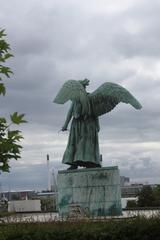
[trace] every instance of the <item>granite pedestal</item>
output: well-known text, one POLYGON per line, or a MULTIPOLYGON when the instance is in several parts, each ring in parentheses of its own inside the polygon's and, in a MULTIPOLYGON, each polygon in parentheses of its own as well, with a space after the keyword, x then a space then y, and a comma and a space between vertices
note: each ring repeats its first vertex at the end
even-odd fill
POLYGON ((90 216, 113 216, 122 214, 121 203, 120 178, 118 168, 119 167, 116 166, 112 167, 94 168, 90 168, 71 170, 64 170, 58 172, 58 200, 59 212, 61 216, 68 216, 70 207, 74 205, 79 206, 83 210, 90 216))

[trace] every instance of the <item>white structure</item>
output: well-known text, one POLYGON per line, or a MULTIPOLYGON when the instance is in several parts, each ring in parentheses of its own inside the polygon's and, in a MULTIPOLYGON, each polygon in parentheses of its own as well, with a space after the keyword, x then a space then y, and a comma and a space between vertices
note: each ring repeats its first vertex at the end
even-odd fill
POLYGON ((136 201, 139 199, 136 197, 130 197, 128 198, 121 198, 122 209, 126 208, 128 200, 129 201, 133 201, 131 200, 136 201))
POLYGON ((14 201, 9 201, 8 204, 8 212, 40 212, 41 210, 41 205, 40 200, 18 200, 14 201))
POLYGON ((52 180, 51 189, 53 192, 57 192, 57 183, 55 174, 54 169, 53 167, 52 170, 52 180))

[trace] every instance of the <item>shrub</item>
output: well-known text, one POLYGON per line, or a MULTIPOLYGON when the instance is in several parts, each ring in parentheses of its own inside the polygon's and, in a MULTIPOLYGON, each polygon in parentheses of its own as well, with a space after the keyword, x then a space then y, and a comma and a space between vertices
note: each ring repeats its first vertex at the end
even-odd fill
POLYGON ((140 217, 135 218, 137 219, 117 220, 107 220, 104 222, 97 221, 97 222, 90 221, 64 222, 37 223, 26 223, 8 224, 4 224, 0 226, 0 239, 3 240, 78 240, 76 239, 85 240, 120 240, 154 240, 160 240, 160 218, 156 217, 148 219, 140 217))

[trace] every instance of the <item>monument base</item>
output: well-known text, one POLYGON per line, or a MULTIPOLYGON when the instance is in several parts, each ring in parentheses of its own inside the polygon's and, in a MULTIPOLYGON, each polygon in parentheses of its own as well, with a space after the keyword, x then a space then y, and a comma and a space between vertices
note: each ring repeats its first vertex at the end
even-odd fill
POLYGON ((84 213, 84 215, 96 217, 97 216, 117 216, 122 214, 121 204, 121 200, 120 179, 118 167, 114 166, 115 167, 90 168, 71 170, 63 170, 58 172, 58 198, 59 214, 62 216, 69 216, 71 208, 73 211, 73 206, 76 206, 76 208, 80 208, 79 212, 84 213))

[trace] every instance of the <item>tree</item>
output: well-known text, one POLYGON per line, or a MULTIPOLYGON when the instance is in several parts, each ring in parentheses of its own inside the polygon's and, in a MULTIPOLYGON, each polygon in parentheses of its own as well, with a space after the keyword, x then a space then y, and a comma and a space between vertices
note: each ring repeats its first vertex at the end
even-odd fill
POLYGON ((153 191, 151 187, 152 186, 146 185, 148 186, 143 186, 143 187, 138 196, 137 206, 140 207, 150 207, 154 206, 154 200, 155 200, 154 198, 153 191))
POLYGON ((44 212, 51 212, 56 210, 56 207, 55 198, 45 197, 47 198, 41 198, 41 210, 44 212))
MULTIPOLYGON (((0 170, 8 172, 10 167, 9 164, 10 164, 10 160, 13 159, 17 160, 20 156, 20 152, 22 147, 19 143, 20 141, 23 137, 21 133, 21 131, 13 129, 11 131, 11 127, 14 125, 18 125, 27 121, 25 120, 24 119, 24 114, 20 114, 16 112, 12 114, 11 113, 9 123, 6 117, 0 117, 0 170)), ((7 66, 5 65, 7 60, 13 56, 10 52, 10 46, 5 39, 6 36, 4 28, 3 30, 0 30, 0 95, 5 96, 6 90, 5 84, 4 82, 6 78, 10 78, 10 76, 12 73, 11 69, 7 66)))
POLYGON ((136 200, 129 200, 128 199, 126 208, 136 208, 137 207, 137 203, 136 200))
POLYGON ((160 205, 160 185, 156 186, 153 190, 154 202, 154 206, 159 207, 160 205))

